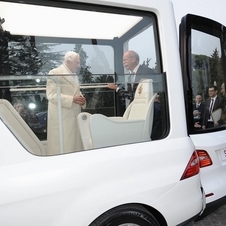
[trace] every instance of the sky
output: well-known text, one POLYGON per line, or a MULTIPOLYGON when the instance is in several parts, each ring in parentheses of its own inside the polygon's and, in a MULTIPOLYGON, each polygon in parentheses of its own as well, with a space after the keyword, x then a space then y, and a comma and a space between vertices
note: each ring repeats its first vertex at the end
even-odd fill
MULTIPOLYGON (((171 0, 173 4, 176 23, 177 28, 179 28, 179 25, 181 21, 181 18, 187 14, 192 14, 197 15, 211 19, 216 21, 226 26, 226 18, 225 14, 226 10, 226 0, 171 0)), ((197 32, 193 32, 192 34, 194 38, 195 42, 192 42, 192 53, 197 54, 201 54, 209 56, 214 52, 212 51, 216 49, 218 50, 220 55, 221 55, 220 48, 220 44, 219 39, 216 38, 212 36, 206 37, 209 35, 202 36, 205 34, 203 33, 197 32), (205 46, 205 48, 202 47, 205 46)))
POLYGON ((177 27, 179 26, 181 18, 185 15, 189 13, 192 14, 201 15, 199 16, 207 17, 218 22, 219 22, 225 26, 226 26, 226 15, 225 17, 226 11, 226 0, 170 0, 173 2, 174 8, 175 17, 177 25, 177 27))

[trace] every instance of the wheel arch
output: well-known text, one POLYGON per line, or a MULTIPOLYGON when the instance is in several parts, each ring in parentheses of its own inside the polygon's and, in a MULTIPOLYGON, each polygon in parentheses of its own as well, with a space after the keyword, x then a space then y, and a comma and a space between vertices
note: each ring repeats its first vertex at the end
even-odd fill
POLYGON ((145 208, 157 219, 161 226, 167 226, 167 223, 164 217, 159 211, 152 207, 148 205, 144 204, 139 204, 137 205, 141 205, 145 208))
POLYGON ((111 212, 118 208, 126 207, 135 206, 139 207, 144 208, 152 215, 154 216, 154 217, 158 222, 161 226, 167 226, 167 225, 166 221, 164 217, 159 211, 148 205, 140 203, 135 203, 136 202, 132 203, 128 203, 119 205, 111 208, 107 210, 100 215, 89 224, 89 226, 95 226, 95 222, 99 220, 98 219, 102 218, 105 214, 111 214, 111 212))

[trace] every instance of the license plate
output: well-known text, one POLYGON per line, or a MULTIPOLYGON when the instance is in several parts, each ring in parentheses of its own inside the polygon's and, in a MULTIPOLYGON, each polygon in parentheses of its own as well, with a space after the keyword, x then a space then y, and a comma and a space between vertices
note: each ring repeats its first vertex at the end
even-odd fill
POLYGON ((226 147, 225 149, 221 149, 220 152, 222 160, 226 160, 226 147))

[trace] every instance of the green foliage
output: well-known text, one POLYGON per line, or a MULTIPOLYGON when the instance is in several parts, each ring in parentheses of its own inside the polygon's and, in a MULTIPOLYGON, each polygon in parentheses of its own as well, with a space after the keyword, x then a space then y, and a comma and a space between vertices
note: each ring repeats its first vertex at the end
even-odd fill
POLYGON ((210 73, 211 77, 210 80, 210 84, 214 84, 215 82, 220 86, 222 84, 223 80, 223 73, 222 64, 222 60, 219 56, 219 52, 216 47, 215 50, 214 49, 212 56, 211 54, 210 63, 210 73))
MULTIPOLYGON (((47 75, 51 69, 58 67, 62 62, 65 51, 57 51, 57 46, 60 44, 54 43, 49 43, 37 42, 36 38, 32 36, 14 36, 9 34, 7 38, 0 37, 1 46, 0 53, 1 59, 0 64, 1 74, 4 75, 23 76, 30 75, 47 75)), ((86 85, 108 83, 113 82, 113 76, 107 75, 97 75, 93 76, 86 62, 88 57, 81 44, 75 44, 74 51, 80 54, 81 67, 78 74, 81 86, 86 85)), ((83 90, 87 99, 88 104, 94 108, 101 108, 110 106, 114 107, 114 92, 106 88, 107 89, 92 88, 94 89, 89 89, 83 90)), ((45 93, 38 91, 20 91, 12 93, 13 97, 12 102, 19 101, 27 105, 31 102, 35 102, 40 110, 46 109, 46 104, 42 100, 44 99, 45 93)), ((34 79, 29 80, 17 80, 9 81, 9 86, 30 87, 45 86, 46 80, 44 79, 38 82, 34 79)))
POLYGON ((41 75, 48 74, 48 72, 59 64, 59 60, 62 59, 62 52, 54 52, 50 51, 56 46, 56 44, 42 43, 35 42, 34 37, 27 36, 23 36, 17 41, 10 41, 8 44, 7 53, 8 57, 3 61, 3 66, 7 65, 9 68, 9 75, 41 75))
POLYGON ((211 85, 217 85, 217 86, 220 91, 220 87, 223 82, 223 77, 222 60, 217 49, 214 49, 213 52, 210 57, 205 55, 197 55, 193 54, 192 57, 193 67, 191 68, 192 72, 192 82, 193 96, 194 98, 197 94, 201 94, 204 97, 208 98, 207 88, 211 85))

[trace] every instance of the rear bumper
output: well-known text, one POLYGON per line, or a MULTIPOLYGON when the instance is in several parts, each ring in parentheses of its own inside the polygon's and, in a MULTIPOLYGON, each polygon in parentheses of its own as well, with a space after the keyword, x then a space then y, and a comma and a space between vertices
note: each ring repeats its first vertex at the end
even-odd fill
POLYGON ((190 223, 195 221, 195 219, 201 214, 197 214, 197 215, 181 223, 175 226, 184 226, 189 224, 190 223))
POLYGON ((217 200, 207 204, 206 203, 206 207, 202 214, 195 219, 195 221, 198 221, 202 219, 208 215, 215 211, 221 207, 226 204, 226 196, 223 197, 217 200))
POLYGON ((196 219, 200 217, 204 212, 206 207, 206 202, 205 193, 202 187, 201 186, 202 197, 203 203, 203 207, 201 212, 189 219, 175 226, 183 226, 187 225, 192 222, 196 221, 196 219))

